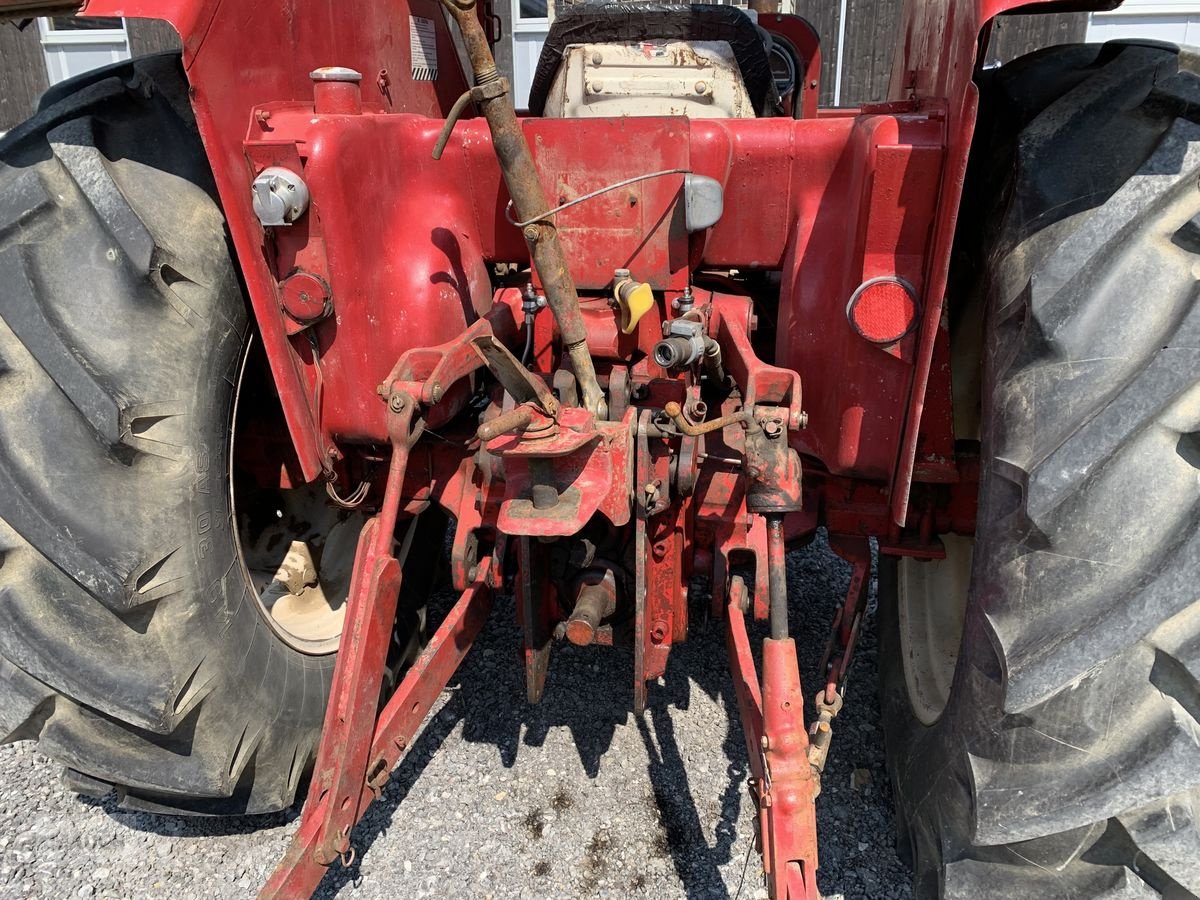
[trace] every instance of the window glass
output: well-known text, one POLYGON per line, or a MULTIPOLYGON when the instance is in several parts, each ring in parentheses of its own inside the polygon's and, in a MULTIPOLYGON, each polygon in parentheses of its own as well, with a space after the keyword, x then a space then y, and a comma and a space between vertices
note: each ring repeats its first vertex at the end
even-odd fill
POLYGON ((121 17, 77 17, 62 16, 49 18, 50 31, 119 30, 123 28, 123 21, 121 17))
POLYGON ((522 19, 544 19, 548 17, 548 0, 520 0, 519 7, 519 17, 522 19))

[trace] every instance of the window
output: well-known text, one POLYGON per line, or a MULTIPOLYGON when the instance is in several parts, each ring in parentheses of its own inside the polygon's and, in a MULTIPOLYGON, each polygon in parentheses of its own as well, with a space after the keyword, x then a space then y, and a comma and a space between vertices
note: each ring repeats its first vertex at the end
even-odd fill
POLYGON ((516 0, 518 20, 524 22, 547 21, 549 16, 548 0, 516 0))
POLYGON ((43 20, 46 24, 45 31, 59 32, 80 31, 123 31, 124 27, 123 19, 119 17, 53 17, 43 20))
POLYGON ((74 17, 39 18, 39 29, 48 77, 52 85, 78 74, 130 58, 129 42, 124 19, 117 17, 78 18, 74 17))

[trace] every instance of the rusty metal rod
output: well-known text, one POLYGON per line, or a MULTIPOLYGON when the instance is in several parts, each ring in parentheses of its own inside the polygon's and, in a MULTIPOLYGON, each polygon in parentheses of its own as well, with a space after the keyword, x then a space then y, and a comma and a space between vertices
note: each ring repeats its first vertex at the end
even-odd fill
POLYGON ((767 513, 766 517, 767 531, 767 557, 769 584, 769 626, 771 640, 786 640, 789 636, 787 597, 787 581, 785 555, 784 517, 782 513, 767 513))
POLYGON ((569 617, 565 631, 568 640, 578 646, 592 645, 612 595, 605 589, 605 584, 601 583, 585 584, 580 587, 574 607, 569 617))
POLYGON ((714 431, 721 430, 730 425, 753 422, 752 416, 747 410, 704 422, 699 425, 694 425, 684 416, 682 408, 677 402, 671 401, 664 406, 664 411, 682 433, 691 437, 697 437, 714 431))
MULTIPOLYGON (((550 209, 526 139, 506 84, 500 89, 501 80, 485 33, 476 13, 474 1, 442 0, 459 27, 477 86, 488 88, 479 102, 490 131, 495 152, 519 221, 536 220, 550 209)), ((605 418, 605 404, 587 344, 587 332, 580 308, 577 292, 555 226, 547 221, 538 221, 522 229, 550 308, 555 318, 582 394, 585 408, 605 418)))
POLYGON ((481 442, 486 443, 504 434, 525 429, 532 423, 534 415, 533 410, 525 404, 499 415, 478 427, 477 436, 481 442))

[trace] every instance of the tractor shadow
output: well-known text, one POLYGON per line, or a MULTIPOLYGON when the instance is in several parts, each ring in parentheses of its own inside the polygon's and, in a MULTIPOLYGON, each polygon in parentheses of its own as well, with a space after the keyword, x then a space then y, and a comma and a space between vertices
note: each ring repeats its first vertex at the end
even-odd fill
MULTIPOLYGON (((540 747, 555 730, 567 729, 587 780, 603 780, 625 761, 611 758, 608 771, 600 772, 618 729, 635 728, 645 751, 646 789, 630 803, 643 803, 648 827, 621 840, 645 842, 636 850, 644 858, 668 860, 688 898, 735 897, 755 824, 746 784, 749 767, 727 660, 723 620, 709 620, 707 586, 697 581, 692 587, 690 639, 673 650, 665 677, 650 687, 646 714, 641 718, 632 715, 632 654, 627 650, 555 644, 542 703, 527 705, 512 597, 499 595, 486 627, 447 690, 450 698, 429 718, 383 791, 351 835, 357 856, 350 867, 332 866, 314 896, 332 898, 360 879, 359 864, 395 823, 403 821, 402 807, 443 745, 460 729, 462 741, 493 746, 500 767, 513 769, 524 747, 540 747), (693 788, 687 761, 703 751, 726 767, 719 795, 709 798, 693 788), (698 696, 718 705, 721 734, 708 728, 699 748, 694 725, 683 725, 683 716, 698 696)), ((893 851, 893 823, 876 698, 875 635, 869 621, 860 640, 845 711, 839 719, 817 811, 821 856, 818 884, 823 895, 842 894, 846 899, 878 896, 883 885, 906 885, 912 876, 893 851)), ((790 607, 805 685, 817 685, 816 670, 832 616, 849 583, 850 570, 819 537, 810 547, 788 553, 790 607)), ((186 819, 122 811, 113 796, 93 802, 126 826, 180 837, 241 834, 293 824, 297 810, 254 818, 186 819)), ((750 854, 739 896, 750 898, 762 883, 757 854, 750 854)), ((431 633, 457 597, 443 591, 430 600, 431 633)), ((755 656, 767 629, 760 623, 748 623, 755 656)), ((575 894, 591 893, 585 878, 575 894)))
MULTIPOLYGON (((746 783, 749 767, 727 660, 723 621, 708 621, 708 592, 702 583, 693 584, 690 641, 673 649, 665 677, 650 687, 647 712, 641 718, 632 715, 632 653, 618 649, 555 645, 541 704, 527 705, 512 598, 501 595, 474 649, 448 687, 450 699, 432 716, 351 838, 361 860, 388 829, 440 747, 460 728, 462 740, 494 746, 501 767, 515 767, 522 747, 540 747, 553 730, 567 728, 588 779, 604 778, 599 769, 618 728, 636 728, 646 752, 648 790, 643 800, 657 826, 642 852, 649 857, 668 858, 688 898, 735 897, 754 824, 746 783), (685 760, 699 748, 714 754, 716 747, 682 748, 674 713, 688 710, 696 690, 719 705, 726 721, 719 751, 727 771, 721 794, 698 809, 685 760), (702 822, 716 823, 709 843, 702 822)), ((818 884, 822 893, 857 898, 876 897, 885 883, 906 885, 912 876, 893 851, 893 825, 876 696, 875 635, 868 622, 852 674, 846 712, 839 721, 845 739, 835 742, 818 807, 818 828, 823 852, 818 884)), ((805 685, 817 684, 816 671, 834 611, 849 585, 850 569, 819 536, 811 546, 788 554, 790 606, 805 685)), ((347 869, 334 868, 326 876, 316 896, 332 897, 360 877, 357 862, 347 869)), ((749 898, 762 883, 756 854, 751 855, 740 894, 749 898)), ((432 602, 431 625, 436 623, 453 602, 454 596, 440 596, 432 602)), ((750 623, 750 637, 756 652, 767 632, 764 623, 750 623)), ((591 893, 585 881, 577 893, 591 893)))
MULTIPOLYGON (((524 677, 518 653, 520 638, 511 596, 500 596, 478 643, 448 688, 452 695, 439 712, 433 714, 388 783, 381 800, 374 804, 351 837, 361 860, 390 825, 441 746, 460 728, 462 740, 494 746, 501 767, 515 767, 522 747, 541 747, 553 730, 566 728, 588 780, 607 777, 599 771, 618 728, 636 728, 646 752, 648 790, 630 800, 641 805, 652 825, 643 855, 669 860, 689 897, 730 897, 719 867, 732 861, 732 847, 745 819, 747 754, 724 650, 724 634, 718 623, 700 624, 708 599, 706 590, 693 604, 693 639, 673 650, 665 677, 650 687, 648 708, 643 718, 632 715, 632 654, 629 650, 597 647, 579 648, 564 642, 554 645, 544 697, 538 705, 526 704, 524 677), (709 745, 701 749, 722 754, 727 763, 727 785, 715 801, 698 810, 689 781, 685 753, 677 737, 673 713, 688 709, 696 689, 717 701, 728 724, 719 750, 709 745), (701 821, 711 821, 716 814, 716 841, 708 844, 701 821)), ((330 869, 316 896, 332 897, 359 877, 357 861, 346 869, 330 869)), ((534 813, 522 824, 528 830, 540 830, 541 818, 534 813)), ((578 894, 592 893, 584 872, 578 894)), ((430 622, 444 614, 442 597, 430 622)), ((748 876, 748 897, 755 886, 748 876)))

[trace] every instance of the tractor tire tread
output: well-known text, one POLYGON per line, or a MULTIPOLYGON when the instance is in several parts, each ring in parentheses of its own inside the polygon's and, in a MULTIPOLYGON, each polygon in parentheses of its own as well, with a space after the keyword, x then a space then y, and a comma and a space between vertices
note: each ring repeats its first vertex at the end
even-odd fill
POLYGON ((267 813, 291 806, 312 763, 329 689, 334 657, 308 657, 284 645, 263 620, 238 562, 222 463, 229 436, 232 396, 248 331, 247 314, 210 171, 186 102, 187 87, 177 53, 128 62, 66 88, 0 143, 0 460, 0 741, 37 739, 43 752, 67 766, 66 783, 94 793, 112 787, 125 807, 198 814, 267 813))
MULTIPOLYGON (((984 88, 993 116, 1019 128, 1010 150, 1006 202, 986 259, 990 324, 984 339, 984 456, 972 591, 951 701, 939 722, 918 734, 894 712, 884 713, 889 739, 907 748, 891 761, 899 808, 914 846, 918 895, 954 897, 1200 897, 1200 507, 1200 304, 1195 303, 1200 263, 1200 73, 1195 57, 1164 47, 1129 42, 1041 51, 996 71, 984 88)), ((882 688, 887 709, 899 710, 904 690, 893 645, 890 677, 901 685, 882 688)))

